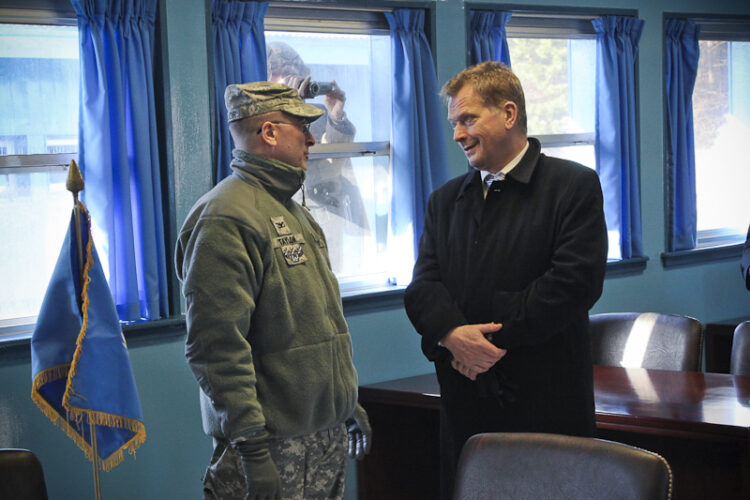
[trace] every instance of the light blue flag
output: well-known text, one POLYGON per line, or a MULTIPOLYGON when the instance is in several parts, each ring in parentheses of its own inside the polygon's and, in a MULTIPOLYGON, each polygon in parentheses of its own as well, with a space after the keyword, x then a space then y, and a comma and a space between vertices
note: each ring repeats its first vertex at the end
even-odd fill
POLYGON ((90 427, 92 421, 96 427, 96 446, 103 470, 109 470, 122 462, 126 448, 131 454, 147 439, 140 405, 124 338, 111 294, 91 237, 90 218, 85 206, 80 201, 80 229, 83 252, 83 274, 79 272, 75 210, 59 257, 43 301, 31 342, 32 378, 32 399, 47 417, 60 426, 93 461, 90 427))

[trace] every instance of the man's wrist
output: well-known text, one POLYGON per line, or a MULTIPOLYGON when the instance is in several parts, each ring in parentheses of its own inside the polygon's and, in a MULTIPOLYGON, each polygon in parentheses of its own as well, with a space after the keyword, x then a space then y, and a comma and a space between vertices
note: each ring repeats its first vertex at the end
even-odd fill
POLYGON ((444 348, 448 349, 447 343, 448 339, 453 332, 454 332, 456 328, 453 328, 450 330, 438 340, 437 345, 444 348))

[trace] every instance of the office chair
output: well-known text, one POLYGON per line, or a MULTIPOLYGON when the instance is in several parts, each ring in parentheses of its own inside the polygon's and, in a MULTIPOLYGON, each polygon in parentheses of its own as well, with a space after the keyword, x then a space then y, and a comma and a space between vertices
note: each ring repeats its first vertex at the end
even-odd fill
POLYGON ((19 500, 47 500, 47 491, 41 464, 33 452, 23 449, 0 448, 0 498, 19 500))
POLYGON ((666 460, 657 454, 624 444, 592 438, 536 433, 486 433, 472 436, 463 447, 458 466, 454 500, 585 499, 605 499, 609 498, 640 500, 670 499, 672 494, 672 472, 666 460))
POLYGON ((703 325, 696 319, 686 316, 658 313, 621 312, 590 315, 590 329, 593 363, 599 365, 672 370, 701 371, 701 365, 703 338, 703 325))
POLYGON ((750 376, 750 321, 746 321, 739 324, 736 328, 733 336, 730 363, 730 373, 734 375, 743 375, 750 376))

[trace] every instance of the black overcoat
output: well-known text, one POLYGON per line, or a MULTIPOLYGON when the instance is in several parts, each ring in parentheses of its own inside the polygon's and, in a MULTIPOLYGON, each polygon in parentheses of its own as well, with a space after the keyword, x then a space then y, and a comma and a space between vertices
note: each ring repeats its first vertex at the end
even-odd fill
POLYGON ((405 292, 406 312, 422 339, 422 350, 435 364, 441 387, 441 468, 443 498, 449 498, 458 454, 465 440, 475 433, 493 431, 528 431, 591 435, 594 429, 593 375, 588 328, 588 312, 601 294, 607 254, 607 237, 601 189, 597 173, 585 166, 541 154, 539 141, 530 137, 528 152, 504 180, 494 182, 484 200, 479 171, 472 171, 450 181, 433 193, 429 202, 412 282, 405 292), (459 325, 493 322, 504 324, 492 337, 494 344, 509 351, 491 370, 473 382, 450 367, 450 352, 437 345, 441 337, 459 325), (503 381, 503 397, 494 397, 485 389, 490 376, 503 381))

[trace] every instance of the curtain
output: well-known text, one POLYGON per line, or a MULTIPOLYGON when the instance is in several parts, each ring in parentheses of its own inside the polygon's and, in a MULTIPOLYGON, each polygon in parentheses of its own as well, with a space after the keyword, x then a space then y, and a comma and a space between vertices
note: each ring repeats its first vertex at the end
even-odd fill
POLYGON ((668 140, 667 165, 669 176, 669 189, 668 198, 670 206, 668 237, 669 251, 677 251, 695 248, 697 240, 697 230, 695 156, 692 107, 692 95, 698 70, 700 26, 690 21, 668 19, 665 26, 666 80, 668 140))
POLYGON ((397 237, 411 232, 412 240, 411 249, 416 253, 422 230, 427 201, 432 191, 448 180, 448 173, 443 123, 445 119, 440 106, 436 73, 431 51, 424 33, 424 10, 398 9, 386 14, 391 33, 392 73, 392 154, 393 175, 392 202, 392 231, 397 237))
POLYGON ((154 23, 157 0, 133 0, 126 2, 114 2, 103 0, 72 0, 78 19, 81 74, 81 91, 79 121, 79 160, 86 187, 82 195, 90 210, 96 243, 106 257, 103 262, 120 320, 127 321, 165 317, 168 313, 166 261, 161 197, 160 170, 156 128, 153 70, 154 23))
POLYGON ((601 179, 605 205, 605 213, 608 230, 618 230, 620 237, 620 254, 622 259, 643 256, 640 205, 639 174, 635 90, 635 59, 644 24, 643 20, 630 17, 605 16, 592 21, 596 34, 597 51, 596 62, 595 150, 597 170, 601 179))
POLYGON ((506 26, 512 15, 510 12, 490 11, 478 11, 472 10, 470 14, 471 58, 470 64, 476 64, 485 61, 497 61, 505 64, 510 67, 511 63, 506 34, 506 26))
POLYGON ((218 182, 231 173, 230 163, 232 158, 231 152, 233 146, 227 122, 227 113, 224 100, 224 92, 227 85, 232 84, 266 80, 266 50, 264 32, 264 19, 268 6, 268 2, 234 2, 226 0, 211 0, 214 61, 214 76, 216 97, 217 141, 215 182, 218 182))

